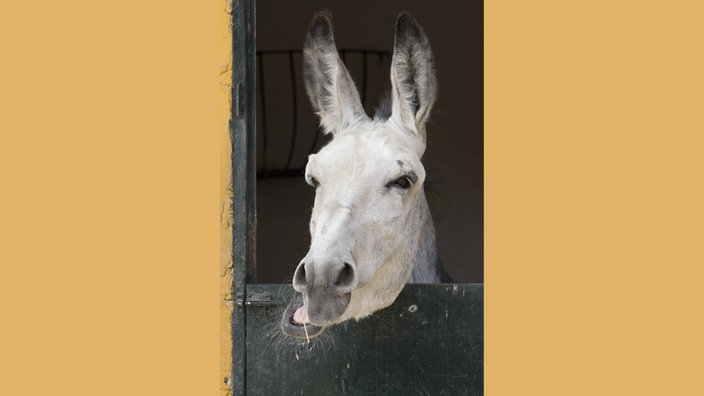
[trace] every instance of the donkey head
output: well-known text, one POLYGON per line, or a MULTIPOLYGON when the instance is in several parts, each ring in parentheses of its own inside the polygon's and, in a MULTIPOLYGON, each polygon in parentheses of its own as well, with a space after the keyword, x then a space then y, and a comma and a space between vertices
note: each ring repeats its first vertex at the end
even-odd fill
POLYGON ((298 295, 284 314, 281 325, 285 333, 298 337, 313 337, 326 327, 352 318, 359 319, 393 303, 410 276, 421 249, 423 233, 418 230, 429 218, 423 188, 425 172, 420 159, 425 149, 425 123, 435 100, 436 86, 432 52, 427 38, 422 29, 408 13, 401 13, 397 20, 391 71, 391 103, 372 119, 365 113, 356 87, 335 46, 330 12, 322 11, 314 16, 305 40, 303 55, 304 78, 307 92, 324 132, 333 136, 333 140, 316 154, 310 155, 305 173, 306 181, 317 190, 310 223, 311 245, 307 254, 295 270, 292 284, 298 295))

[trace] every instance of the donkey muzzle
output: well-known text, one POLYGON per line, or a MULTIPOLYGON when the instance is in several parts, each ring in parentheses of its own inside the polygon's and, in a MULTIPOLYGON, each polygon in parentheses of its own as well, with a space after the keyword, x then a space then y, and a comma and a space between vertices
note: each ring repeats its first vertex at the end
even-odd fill
POLYGON ((294 274, 293 285, 295 290, 303 294, 304 298, 304 308, 311 323, 320 326, 325 326, 335 323, 338 318, 343 315, 351 299, 351 293, 358 285, 357 271, 354 265, 346 262, 336 263, 325 263, 318 261, 318 266, 311 260, 300 263, 294 274))

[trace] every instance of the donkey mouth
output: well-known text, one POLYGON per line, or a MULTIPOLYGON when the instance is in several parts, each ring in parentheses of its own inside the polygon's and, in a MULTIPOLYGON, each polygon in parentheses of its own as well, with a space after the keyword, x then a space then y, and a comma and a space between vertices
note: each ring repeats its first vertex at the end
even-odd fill
POLYGON ((324 327, 312 324, 309 319, 307 311, 304 305, 303 298, 300 293, 297 293, 285 311, 281 323, 281 327, 284 333, 295 338, 305 339, 309 339, 317 336, 323 332, 324 327))

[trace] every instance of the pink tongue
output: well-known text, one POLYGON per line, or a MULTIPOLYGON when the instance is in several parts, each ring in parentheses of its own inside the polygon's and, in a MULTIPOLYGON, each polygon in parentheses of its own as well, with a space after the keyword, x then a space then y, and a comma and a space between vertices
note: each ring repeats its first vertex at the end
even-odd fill
POLYGON ((293 315, 293 321, 297 323, 302 325, 305 324, 310 324, 310 322, 306 309, 302 306, 295 311, 293 315))

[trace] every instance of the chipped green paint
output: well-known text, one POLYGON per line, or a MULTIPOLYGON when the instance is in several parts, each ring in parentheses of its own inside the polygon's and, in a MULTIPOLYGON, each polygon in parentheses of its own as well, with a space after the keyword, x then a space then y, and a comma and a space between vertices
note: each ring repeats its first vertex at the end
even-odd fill
POLYGON ((245 344, 246 340, 245 293, 246 284, 255 280, 255 257, 254 253, 256 232, 255 169, 256 114, 255 103, 255 4, 254 0, 233 0, 231 14, 233 39, 232 112, 230 127, 232 138, 233 232, 232 254, 234 271, 233 275, 232 294, 234 298, 232 317, 232 371, 231 386, 234 395, 245 395, 245 367, 246 361, 245 344))

